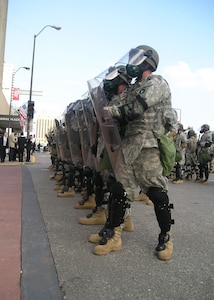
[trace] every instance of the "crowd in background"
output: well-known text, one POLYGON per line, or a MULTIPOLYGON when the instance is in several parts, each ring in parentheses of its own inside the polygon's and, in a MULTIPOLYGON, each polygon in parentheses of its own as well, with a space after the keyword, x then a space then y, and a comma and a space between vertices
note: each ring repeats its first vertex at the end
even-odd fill
POLYGON ((40 152, 42 147, 44 152, 47 149, 44 147, 39 143, 37 145, 35 138, 32 134, 31 136, 30 134, 28 138, 25 137, 23 132, 19 133, 18 133, 14 130, 13 129, 9 136, 7 131, 3 131, 0 135, 0 156, 1 164, 2 162, 3 164, 8 156, 8 161, 12 162, 17 161, 22 162, 27 161, 25 162, 30 162, 30 158, 32 154, 36 151, 40 152))

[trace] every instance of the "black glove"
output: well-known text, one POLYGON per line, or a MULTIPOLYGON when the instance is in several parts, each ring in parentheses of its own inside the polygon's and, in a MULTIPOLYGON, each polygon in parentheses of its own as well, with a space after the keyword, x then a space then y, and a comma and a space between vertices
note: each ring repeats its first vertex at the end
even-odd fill
POLYGON ((209 141, 205 143, 205 147, 209 147, 213 144, 209 141))

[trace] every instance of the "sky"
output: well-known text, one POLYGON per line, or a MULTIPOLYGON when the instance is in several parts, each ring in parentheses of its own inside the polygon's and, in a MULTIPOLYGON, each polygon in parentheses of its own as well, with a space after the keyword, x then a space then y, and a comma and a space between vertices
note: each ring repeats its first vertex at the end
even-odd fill
MULTIPOLYGON (((39 0, 35 1, 21 0, 9 0, 6 35, 5 62, 13 64, 15 70, 22 66, 31 67, 32 62, 34 34, 36 35, 47 25, 61 26, 60 32, 47 26, 36 38, 33 80, 33 91, 43 91, 43 96, 33 96, 32 100, 35 101, 36 118, 44 112, 55 118, 60 119, 67 106, 71 103, 81 98, 88 90, 87 82, 115 63, 132 48, 142 44, 152 46, 159 54, 160 60, 156 74, 162 75, 169 83, 172 95, 172 106, 177 109, 179 119, 186 129, 189 125, 197 132, 203 123, 210 124, 211 130, 214 130, 214 14, 214 0, 182 0, 178 1, 164 0, 147 1, 143 0, 110 0, 106 1, 94 0, 80 0, 76 1, 70 0, 39 0)), ((15 74, 14 87, 29 90, 31 71, 21 70, 15 74)), ((20 99, 20 105, 29 99, 22 95, 20 99)))

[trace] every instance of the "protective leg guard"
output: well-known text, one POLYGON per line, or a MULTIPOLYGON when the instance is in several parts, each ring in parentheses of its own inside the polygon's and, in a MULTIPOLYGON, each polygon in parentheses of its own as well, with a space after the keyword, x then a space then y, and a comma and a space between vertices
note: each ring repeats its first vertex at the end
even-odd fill
POLYGON ((159 242, 156 248, 158 258, 161 260, 166 261, 170 259, 171 259, 173 252, 173 243, 170 234, 170 232, 168 232, 164 235, 165 234, 160 234, 159 237, 159 242))
POLYGON ((102 177, 101 177, 100 173, 96 172, 94 175, 95 194, 95 200, 97 207, 100 207, 103 203, 103 186, 104 186, 102 177))
POLYGON ((115 227, 113 232, 113 236, 109 237, 107 235, 107 242, 104 244, 100 244, 96 246, 95 247, 93 251, 94 254, 99 255, 105 255, 111 252, 112 251, 117 251, 121 250, 122 244, 121 236, 121 232, 122 230, 120 226, 119 227, 115 227))
POLYGON ((83 217, 79 219, 79 223, 83 225, 104 225, 106 222, 106 212, 104 208, 102 207, 97 207, 89 214, 85 217, 83 217))
POLYGON ((96 207, 95 199, 95 195, 93 193, 92 195, 81 201, 77 203, 74 207, 77 209, 92 209, 96 207))
POLYGON ((124 216, 126 211, 127 205, 127 199, 125 190, 123 188, 122 184, 118 182, 111 184, 110 191, 110 193, 108 211, 109 228, 114 229, 114 228, 119 226, 124 223, 124 216))
POLYGON ((152 187, 148 190, 148 194, 149 198, 153 201, 154 205, 154 208, 156 216, 161 232, 159 236, 159 242, 156 248, 157 254, 158 254, 158 258, 162 260, 167 260, 171 258, 172 257, 173 247, 172 240, 171 240, 169 232, 170 232, 171 224, 174 224, 174 220, 171 219, 171 213, 170 209, 173 208, 173 204, 169 204, 168 194, 161 189, 152 187))
POLYGON ((174 224, 174 220, 171 219, 171 209, 173 208, 173 204, 169 204, 169 199, 167 193, 160 188, 150 187, 147 193, 147 194, 154 204, 154 208, 157 220, 162 233, 166 234, 166 232, 170 231, 171 225, 172 224, 174 224))

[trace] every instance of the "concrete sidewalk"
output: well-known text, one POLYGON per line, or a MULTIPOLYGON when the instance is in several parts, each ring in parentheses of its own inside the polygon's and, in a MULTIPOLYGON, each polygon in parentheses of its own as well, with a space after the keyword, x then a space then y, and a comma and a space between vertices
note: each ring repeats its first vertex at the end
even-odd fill
POLYGON ((22 195, 22 173, 21 166, 4 166, 0 165, 0 299, 5 300, 20 299, 21 254, 21 217, 22 195))
POLYGON ((46 300, 50 299, 57 300, 61 300, 61 294, 59 287, 57 276, 43 220, 39 206, 36 192, 32 180, 31 175, 26 165, 17 163, 8 162, 0 166, 0 202, 1 206, 0 213, 0 222, 1 226, 0 235, 0 300, 46 300))

